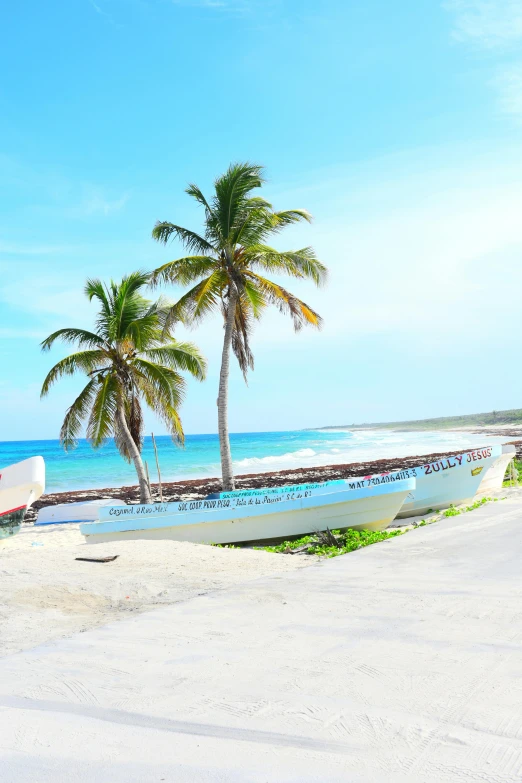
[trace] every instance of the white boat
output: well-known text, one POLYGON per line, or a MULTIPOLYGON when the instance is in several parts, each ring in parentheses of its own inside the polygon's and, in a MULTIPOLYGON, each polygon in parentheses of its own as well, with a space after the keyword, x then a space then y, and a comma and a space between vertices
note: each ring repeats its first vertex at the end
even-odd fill
POLYGON ((479 486, 477 493, 477 497, 482 497, 487 496, 491 493, 501 490, 508 465, 516 456, 516 447, 509 444, 502 445, 502 453, 487 471, 479 486))
POLYGON ((26 511, 43 493, 45 489, 45 464, 42 456, 36 456, 6 467, 0 470, 0 539, 14 535, 19 530, 26 511))
POLYGON ((172 503, 108 507, 99 508, 99 522, 83 524, 79 529, 89 543, 128 539, 170 539, 200 543, 226 544, 290 538, 327 529, 354 529, 382 530, 390 524, 400 509, 406 497, 416 487, 413 478, 391 484, 352 489, 345 483, 331 482, 332 486, 325 490, 324 485, 301 485, 287 488, 283 491, 260 493, 254 490, 249 497, 242 493, 232 493, 232 497, 172 503))
POLYGON ((121 501, 109 498, 98 499, 46 506, 39 511, 37 520, 34 525, 70 524, 97 520, 99 517, 99 509, 108 506, 121 506, 121 501))
MULTIPOLYGON (((331 492, 335 487, 339 491, 344 485, 353 490, 388 485, 414 478, 416 483, 406 499, 397 516, 400 518, 420 515, 468 502, 472 502, 487 475, 504 457, 502 446, 496 445, 448 456, 432 462, 401 470, 325 482, 321 484, 312 484, 317 494, 331 492)), ((277 494, 288 489, 283 487, 257 490, 245 490, 218 493, 216 497, 223 498, 260 493, 270 493, 277 494)), ((498 466, 497 471, 501 472, 502 468, 498 466)))
POLYGON ((417 484, 405 501, 397 516, 401 518, 421 515, 447 508, 451 505, 457 505, 472 502, 478 491, 481 483, 487 472, 502 455, 502 445, 495 445, 448 456, 432 462, 398 471, 373 475, 346 480, 350 488, 368 487, 401 481, 407 478, 415 478, 417 484))

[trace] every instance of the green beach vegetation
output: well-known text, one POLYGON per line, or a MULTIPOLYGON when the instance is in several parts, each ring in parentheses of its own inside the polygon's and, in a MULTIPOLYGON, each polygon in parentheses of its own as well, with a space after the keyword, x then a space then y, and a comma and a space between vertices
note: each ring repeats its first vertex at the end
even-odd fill
POLYGON ((206 362, 195 344, 176 341, 171 335, 169 316, 172 304, 165 300, 149 301, 141 292, 149 282, 149 274, 134 271, 117 283, 112 280, 108 286, 96 279, 86 281, 85 293, 89 300, 96 299, 99 306, 94 332, 78 328, 63 328, 49 335, 40 345, 47 352, 57 340, 77 346, 80 350, 61 359, 49 372, 42 386, 41 397, 46 396, 51 388, 59 379, 79 373, 87 376, 88 382, 67 411, 60 432, 60 439, 66 450, 74 448, 86 422, 86 434, 94 448, 100 447, 108 437, 113 436, 120 454, 126 461, 134 463, 140 487, 140 503, 152 503, 151 495, 141 454, 143 442, 143 403, 162 419, 175 442, 182 443, 185 437, 178 411, 185 391, 185 382, 181 372, 186 371, 198 380, 203 380, 206 372, 206 362))
POLYGON ((496 500, 490 497, 484 497, 468 506, 460 507, 456 507, 452 505, 442 513, 444 517, 448 517, 455 516, 475 510, 480 507, 491 501, 496 500))
POLYGON ((321 327, 321 318, 312 308, 278 283, 265 275, 284 274, 297 279, 308 279, 318 286, 326 281, 327 269, 317 258, 311 247, 280 252, 266 242, 288 226, 311 219, 309 213, 301 209, 275 211, 270 203, 258 195, 252 195, 264 184, 263 167, 247 163, 234 163, 214 182, 214 192, 208 200, 196 185, 192 184, 185 191, 204 209, 204 230, 200 234, 171 222, 159 221, 151 232, 156 241, 165 244, 174 239, 181 241, 187 254, 156 269, 152 278, 155 284, 171 283, 182 286, 192 286, 171 309, 166 322, 167 329, 178 320, 188 325, 195 325, 210 314, 220 313, 223 319, 224 333, 217 405, 223 489, 229 491, 235 488, 228 428, 228 389, 230 350, 234 353, 245 378, 254 365, 250 341, 253 325, 261 316, 267 306, 274 306, 292 319, 296 331, 307 325, 321 327))
POLYGON ((514 459, 512 463, 508 467, 505 474, 504 478, 503 487, 509 487, 518 486, 522 484, 522 460, 514 459), (511 467, 512 464, 514 465, 514 473, 512 472, 511 467))
POLYGON ((274 545, 253 548, 273 553, 314 555, 330 558, 349 553, 373 544, 388 540, 437 522, 444 518, 452 517, 473 511, 490 502, 497 502, 498 498, 485 497, 470 505, 457 507, 452 506, 442 512, 436 511, 437 515, 413 524, 389 530, 375 531, 348 529, 344 531, 337 530, 315 533, 274 545))
POLYGON ((458 428, 463 427, 481 427, 505 425, 522 425, 522 409, 513 409, 502 411, 495 411, 484 413, 406 421, 385 422, 328 426, 319 428, 324 430, 347 429, 385 429, 409 431, 423 431, 458 428))
POLYGON ((274 546, 256 547, 268 552, 290 554, 297 550, 303 553, 327 557, 333 557, 355 551, 361 548, 402 535, 408 531, 398 529, 387 531, 373 531, 348 529, 342 532, 338 530, 328 531, 329 535, 325 535, 320 533, 308 535, 292 541, 287 541, 274 546))

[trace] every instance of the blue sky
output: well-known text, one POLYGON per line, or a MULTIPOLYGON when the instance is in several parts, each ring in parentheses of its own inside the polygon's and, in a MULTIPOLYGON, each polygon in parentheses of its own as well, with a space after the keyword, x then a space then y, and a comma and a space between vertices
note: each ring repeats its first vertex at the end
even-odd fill
MULTIPOLYGON (((56 437, 64 411, 80 385, 70 380, 41 403, 38 391, 46 371, 63 353, 41 354, 37 343, 56 327, 91 324, 94 312, 81 293, 86 276, 117 277, 135 268, 152 268, 177 255, 180 247, 160 248, 149 237, 154 221, 164 218, 199 229, 202 216, 182 191, 190 180, 206 189, 231 160, 251 159, 268 167, 266 194, 277 208, 305 207, 316 217, 312 226, 295 228, 278 238, 280 248, 312 244, 330 269, 330 284, 319 292, 307 284, 293 287, 326 318, 323 332, 294 335, 289 323, 276 313, 267 316, 253 338, 257 366, 246 388, 236 368, 231 379, 231 430, 279 429, 432 416, 521 406, 520 305, 522 286, 522 4, 505 0, 413 0, 392 4, 383 0, 178 0, 77 0, 69 2, 25 0, 3 9, 0 100, 0 356, 0 440, 56 437)), ((209 378, 205 384, 192 383, 182 412, 186 432, 215 432, 221 329, 217 319, 190 334, 209 357, 209 378)))

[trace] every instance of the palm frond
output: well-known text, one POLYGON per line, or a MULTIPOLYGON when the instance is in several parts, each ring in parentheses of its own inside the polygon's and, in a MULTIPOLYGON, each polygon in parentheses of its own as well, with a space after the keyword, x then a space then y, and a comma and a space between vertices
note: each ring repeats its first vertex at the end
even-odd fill
POLYGON ((212 209, 201 190, 196 184, 190 183, 185 191, 188 195, 195 199, 198 203, 204 207, 206 211, 210 214, 212 213, 212 209))
POLYGON ((152 237, 157 241, 163 244, 167 244, 169 240, 178 239, 189 252, 203 255, 214 252, 214 247, 204 238, 195 232, 167 221, 158 221, 155 226, 152 232, 152 237))
POLYGON ((106 316, 110 315, 110 304, 106 289, 103 283, 98 279, 87 279, 84 289, 85 294, 91 302, 94 297, 98 300, 101 306, 101 313, 106 316))
POLYGON ((181 443, 184 443, 184 435, 178 411, 184 397, 185 381, 180 374, 167 367, 157 365, 141 359, 135 361, 136 382, 141 393, 149 408, 155 412, 166 424, 173 439, 181 443))
POLYGON ((114 431, 114 427, 116 419, 117 404, 122 395, 122 391, 119 383, 115 375, 108 372, 98 385, 87 425, 87 437, 95 448, 99 447, 114 431))
POLYGON ((289 225, 304 221, 311 223, 313 219, 311 215, 307 210, 301 209, 295 209, 291 210, 276 211, 273 213, 274 225, 274 230, 276 231, 280 230, 289 225))
POLYGON ((231 164, 225 174, 215 180, 215 197, 213 201, 213 210, 219 229, 222 241, 228 245, 233 226, 237 225, 238 218, 243 208, 249 193, 263 184, 263 167, 258 165, 247 162, 231 164))
POLYGON ((289 315, 292 319, 295 331, 299 331, 306 323, 321 329, 322 323, 322 318, 314 310, 301 300, 281 286, 263 277, 252 272, 249 272, 244 275, 256 284, 260 289, 269 303, 277 307, 281 313, 289 315))
POLYGON ((247 278, 243 280, 242 291, 243 296, 248 300, 248 304, 252 311, 252 315, 255 319, 259 319, 261 316, 263 311, 267 305, 267 300, 260 288, 252 281, 247 278))
MULTIPOLYGON (((232 349, 237 359, 245 381, 247 383, 247 374, 249 369, 254 369, 254 358, 250 348, 249 339, 251 330, 252 310, 249 298, 241 290, 236 304, 234 326, 232 333, 232 349)), ((227 315, 228 303, 224 309, 225 320, 227 315)))
MULTIPOLYGON (((156 413, 163 421, 168 429, 173 441, 178 445, 183 446, 185 442, 185 437, 180 416, 175 407, 166 405, 159 403, 156 409, 156 413)), ((152 408, 154 404, 154 394, 148 401, 149 406, 152 408)))
POLYGON ((42 351, 50 350, 55 341, 59 339, 67 343, 77 343, 79 347, 89 346, 90 347, 99 346, 103 341, 99 335, 93 332, 78 328, 63 328, 54 332, 40 343, 42 351))
POLYGON ((125 326, 124 332, 125 336, 124 338, 130 342, 134 351, 142 351, 162 342, 162 335, 165 322, 168 313, 172 306, 172 304, 167 307, 158 309, 154 306, 134 319, 129 319, 125 326))
POLYGON ((248 247, 244 251, 242 261, 248 266, 252 268, 259 266, 267 271, 287 274, 293 277, 311 279, 319 287, 327 281, 328 269, 317 259, 313 249, 308 247, 293 251, 277 251, 273 248, 266 245, 259 244, 248 247))
POLYGON ((82 426, 83 422, 87 417, 97 389, 97 381, 93 379, 89 381, 82 391, 68 409, 65 416, 60 432, 60 441, 66 451, 76 448, 78 439, 82 431, 82 426))
POLYGON ((167 404, 177 408, 182 404, 186 386, 186 382, 181 374, 167 366, 159 365, 142 358, 137 358, 133 364, 134 376, 138 387, 142 388, 142 378, 146 382, 163 401, 167 404))
POLYGON ((155 270, 152 275, 151 282, 154 286, 164 283, 172 283, 180 285, 186 285, 194 282, 205 276, 208 276, 219 264, 218 260, 209 256, 195 255, 181 258, 174 261, 168 262, 155 270))
POLYGON ((88 350, 69 355, 58 362, 54 366, 47 375, 42 386, 41 393, 41 398, 47 395, 52 385, 60 378, 66 376, 71 376, 78 372, 82 372, 89 375, 97 370, 102 370, 107 367, 110 363, 106 353, 100 350, 88 350))
POLYGON ((173 343, 161 347, 150 349, 144 352, 144 356, 153 363, 164 365, 175 370, 183 370, 187 371, 194 377, 201 381, 205 379, 206 375, 207 363, 197 346, 189 342, 184 342, 174 341, 173 343))
MULTIPOLYGON (((124 405, 124 413, 126 422, 132 439, 141 453, 143 445, 143 436, 144 426, 142 410, 139 398, 136 394, 132 394, 131 398, 127 400, 124 405)), ((114 428, 114 440, 120 454, 129 464, 132 460, 132 454, 129 452, 127 439, 117 425, 114 428)))
POLYGON ((231 244, 240 245, 244 248, 252 244, 256 244, 262 242, 271 233, 273 233, 273 218, 272 205, 264 199, 259 197, 251 198, 245 200, 237 214, 234 225, 230 233, 230 238, 231 244))
POLYGON ((173 441, 182 446, 185 442, 185 436, 180 416, 178 412, 174 407, 164 409, 162 417, 169 430, 173 441))
POLYGON ((165 327, 166 330, 177 320, 189 325, 196 324, 207 314, 219 308, 222 295, 228 283, 226 275, 220 271, 216 271, 196 285, 180 298, 176 304, 171 308, 165 327))
POLYGON ((112 304, 109 325, 110 336, 112 340, 122 340, 126 338, 130 325, 149 311, 150 301, 142 296, 141 291, 149 282, 151 274, 140 271, 124 276, 118 285, 111 280, 111 294, 112 304))
POLYGON ((143 436, 144 426, 143 415, 141 405, 137 394, 133 394, 129 404, 128 419, 128 425, 131 436, 139 451, 141 452, 143 445, 143 436))

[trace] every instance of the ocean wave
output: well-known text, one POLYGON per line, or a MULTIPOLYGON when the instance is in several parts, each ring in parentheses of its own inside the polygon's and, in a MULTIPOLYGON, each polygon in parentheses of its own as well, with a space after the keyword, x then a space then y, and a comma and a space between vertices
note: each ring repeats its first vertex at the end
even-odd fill
POLYGON ((234 462, 235 468, 249 468, 254 467, 260 469, 267 465, 271 466, 274 465, 279 466, 293 462, 297 460, 301 460, 313 457, 317 454, 313 449, 308 448, 304 448, 293 452, 289 452, 282 455, 270 455, 263 457, 255 457, 247 458, 234 462))

